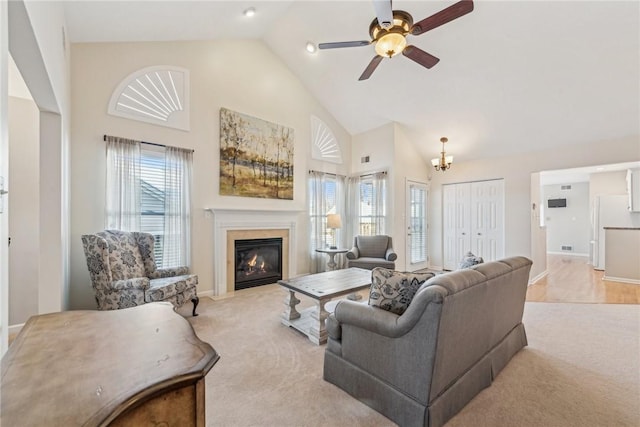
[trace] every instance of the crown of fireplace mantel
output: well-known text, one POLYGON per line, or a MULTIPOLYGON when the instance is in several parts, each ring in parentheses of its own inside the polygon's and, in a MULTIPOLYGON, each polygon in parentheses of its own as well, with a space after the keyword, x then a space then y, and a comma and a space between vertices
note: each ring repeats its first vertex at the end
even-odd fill
POLYGON ((230 209, 204 209, 214 215, 214 296, 225 296, 229 291, 229 263, 234 261, 229 259, 229 234, 233 240, 238 231, 247 231, 254 230, 263 236, 270 230, 280 230, 285 231, 288 238, 288 250, 283 250, 284 263, 288 268, 283 270, 283 277, 295 277, 296 255, 296 246, 297 242, 296 233, 299 217, 305 211, 297 210, 252 210, 230 209))

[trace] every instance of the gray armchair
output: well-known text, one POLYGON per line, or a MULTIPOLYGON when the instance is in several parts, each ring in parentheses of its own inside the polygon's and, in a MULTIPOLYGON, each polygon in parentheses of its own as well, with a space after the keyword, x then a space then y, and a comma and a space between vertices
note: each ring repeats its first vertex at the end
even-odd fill
POLYGON ((189 273, 188 267, 180 267, 164 269, 158 269, 153 257, 154 237, 148 233, 111 230, 82 236, 83 247, 99 311, 126 308, 156 301, 170 301, 176 308, 191 300, 193 304, 193 316, 197 316, 196 309, 199 302, 196 287, 199 276, 189 273))
POLYGON ((364 236, 360 235, 354 237, 354 246, 346 253, 347 263, 347 267, 357 267, 371 270, 376 267, 383 267, 391 270, 395 269, 395 262, 397 255, 393 249, 392 244, 392 237, 384 235, 364 236))

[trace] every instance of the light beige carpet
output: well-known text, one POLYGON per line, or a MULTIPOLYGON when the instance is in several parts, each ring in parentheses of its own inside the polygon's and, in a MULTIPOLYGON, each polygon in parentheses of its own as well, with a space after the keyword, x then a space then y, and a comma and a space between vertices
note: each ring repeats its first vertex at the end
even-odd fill
MULTIPOLYGON (((556 427, 575 426, 640 426, 640 305, 526 303, 524 320, 529 343, 498 376, 492 386, 480 393, 457 415, 447 423, 447 427, 506 426, 556 427)), ((202 297, 198 317, 189 317, 187 304, 181 310, 193 325, 199 337, 212 345, 222 357, 206 377, 206 406, 207 426, 394 426, 392 422, 322 379, 324 346, 315 346, 304 336, 280 323, 285 293, 277 284, 237 292, 235 297, 216 301, 202 297)))

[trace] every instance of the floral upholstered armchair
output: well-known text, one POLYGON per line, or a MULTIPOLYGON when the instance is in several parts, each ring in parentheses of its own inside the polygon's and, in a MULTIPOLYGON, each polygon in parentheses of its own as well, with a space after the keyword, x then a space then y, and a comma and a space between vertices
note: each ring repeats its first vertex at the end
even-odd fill
POLYGON ((189 273, 188 267, 157 269, 153 256, 154 238, 150 233, 106 230, 98 233, 82 236, 83 247, 99 310, 121 309, 156 301, 169 301, 177 308, 189 300, 193 302, 193 316, 197 316, 196 309, 199 302, 196 287, 199 276, 189 273))

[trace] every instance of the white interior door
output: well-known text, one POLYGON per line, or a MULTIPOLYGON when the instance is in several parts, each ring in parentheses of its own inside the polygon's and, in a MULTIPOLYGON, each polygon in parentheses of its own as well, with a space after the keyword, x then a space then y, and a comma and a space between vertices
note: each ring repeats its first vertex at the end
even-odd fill
POLYGON ((470 183, 455 184, 456 192, 456 211, 455 215, 456 227, 456 248, 455 257, 456 267, 467 252, 471 250, 471 223, 472 219, 471 202, 471 187, 470 183))
POLYGON ((446 270, 451 270, 455 269, 459 260, 457 256, 456 219, 456 185, 443 185, 443 268, 446 270))
POLYGON ((504 257, 504 180, 491 180, 471 183, 471 209, 473 218, 472 223, 471 235, 472 243, 472 251, 476 256, 480 256, 486 261, 493 261, 504 257))
POLYGON ((444 257, 443 268, 446 270, 455 270, 458 266, 465 253, 471 249, 471 210, 470 197, 471 195, 469 183, 461 183, 459 184, 449 184, 443 186, 443 227, 444 257))
POLYGON ((443 269, 448 270, 455 270, 466 253, 470 251, 488 261, 504 258, 504 180, 486 181, 443 185, 443 269))
POLYGON ((427 208, 427 203, 428 193, 426 184, 411 181, 407 181, 406 186, 407 199, 406 213, 405 217, 406 219, 407 237, 406 242, 405 271, 413 271, 428 267, 427 208))

